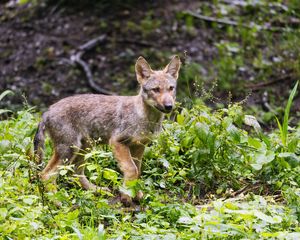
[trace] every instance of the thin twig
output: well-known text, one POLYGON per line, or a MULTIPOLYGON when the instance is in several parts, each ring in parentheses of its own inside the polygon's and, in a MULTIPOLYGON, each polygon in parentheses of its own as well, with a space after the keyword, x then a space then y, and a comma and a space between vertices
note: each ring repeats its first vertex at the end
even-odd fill
POLYGON ((240 189, 235 192, 234 192, 229 196, 238 197, 236 196, 241 196, 242 194, 245 195, 250 192, 254 190, 255 190, 261 186, 258 184, 254 184, 253 186, 250 184, 247 185, 240 189))
POLYGON ((154 43, 152 43, 145 41, 140 40, 126 39, 121 39, 116 41, 119 43, 126 43, 130 44, 139 45, 143 47, 158 47, 158 45, 154 43))
POLYGON ((183 14, 186 14, 202 20, 209 22, 214 22, 225 25, 236 26, 240 26, 246 28, 251 29, 254 27, 255 27, 261 30, 266 30, 276 32, 280 32, 288 30, 284 28, 271 27, 258 25, 254 23, 252 24, 246 24, 237 22, 232 20, 226 19, 220 19, 213 17, 206 16, 187 10, 188 11, 184 11, 183 14))
POLYGON ((274 84, 285 81, 290 80, 294 79, 292 78, 294 77, 290 75, 286 75, 286 76, 265 82, 254 84, 250 84, 246 85, 247 88, 251 88, 252 90, 256 90, 262 88, 267 87, 274 84))
POLYGON ((244 7, 248 5, 249 5, 249 3, 245 1, 237 0, 223 0, 221 1, 227 4, 238 6, 242 6, 244 7))
POLYGON ((231 196, 236 197, 236 196, 241 194, 243 192, 247 190, 245 189, 247 189, 252 185, 248 184, 246 185, 240 189, 232 193, 231 196))
POLYGON ((183 13, 194 17, 205 21, 211 22, 215 22, 221 24, 237 26, 242 26, 248 28, 252 28, 252 26, 244 24, 239 24, 238 22, 226 19, 219 19, 212 17, 206 16, 193 12, 189 10, 185 11, 183 13))
POLYGON ((274 112, 272 113, 276 114, 276 112, 271 106, 268 101, 268 92, 266 91, 265 90, 262 96, 262 100, 261 102, 263 110, 270 112, 274 112))
POLYGON ((104 35, 101 35, 95 38, 90 40, 84 44, 78 47, 80 48, 77 48, 81 51, 85 51, 90 50, 96 46, 100 43, 101 43, 105 40, 107 36, 103 34, 104 35))
POLYGON ((282 4, 266 2, 261 1, 256 3, 251 3, 250 1, 234 0, 222 0, 220 1, 226 4, 237 6, 243 7, 250 6, 256 6, 261 7, 259 6, 271 7, 278 8, 286 12, 288 11, 288 7, 282 4))

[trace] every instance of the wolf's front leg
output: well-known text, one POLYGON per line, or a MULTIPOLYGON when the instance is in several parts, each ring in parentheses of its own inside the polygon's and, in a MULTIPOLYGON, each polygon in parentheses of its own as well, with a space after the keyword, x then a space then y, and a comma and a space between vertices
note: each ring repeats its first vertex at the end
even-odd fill
MULTIPOLYGON (((129 182, 133 180, 138 179, 139 175, 139 170, 136 165, 132 158, 129 147, 115 140, 110 139, 110 145, 112 146, 114 155, 118 162, 120 168, 123 173, 124 177, 124 186, 126 186, 128 182, 129 182)), ((132 201, 132 198, 128 195, 124 193, 121 193, 121 200, 124 205, 131 205, 132 201)))
MULTIPOLYGON (((130 152, 133 160, 137 167, 138 171, 138 175, 140 178, 141 174, 141 167, 143 154, 145 149, 145 145, 140 143, 141 144, 134 144, 130 146, 130 152)), ((136 195, 135 199, 138 201, 140 201, 143 197, 143 192, 140 190, 139 190, 136 195)))

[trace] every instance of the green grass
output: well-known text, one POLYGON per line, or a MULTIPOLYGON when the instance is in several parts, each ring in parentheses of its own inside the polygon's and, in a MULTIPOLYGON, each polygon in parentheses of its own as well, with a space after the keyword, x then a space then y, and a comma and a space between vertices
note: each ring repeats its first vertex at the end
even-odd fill
MULTIPOLYGON (((73 166, 60 167, 57 192, 46 191, 43 184, 36 178, 40 170, 31 160, 30 152, 39 114, 28 108, 13 113, 6 109, 0 109, 0 117, 8 117, 0 122, 0 239, 182 239, 300 239, 300 224, 300 126, 289 126, 291 106, 298 87, 298 81, 291 92, 284 111, 283 122, 278 121, 278 128, 268 132, 262 132, 245 125, 245 111, 240 104, 230 104, 226 107, 213 110, 201 103, 198 99, 194 101, 186 98, 189 109, 183 108, 177 113, 175 121, 165 121, 162 132, 146 150, 143 163, 143 174, 140 180, 132 185, 133 190, 142 189, 145 197, 136 208, 124 208, 116 199, 123 178, 108 146, 96 146, 83 154, 87 160, 86 174, 95 184, 109 187, 113 193, 102 193, 97 196, 90 192, 81 190, 75 175, 73 177, 73 166), (62 203, 61 207, 55 206, 57 201, 62 203), (7 111, 13 116, 6 116, 7 111)), ((284 27, 276 34, 277 44, 273 44, 274 33, 256 27, 268 23, 278 23, 290 20, 290 17, 299 17, 297 1, 291 1, 286 11, 277 10, 283 7, 282 1, 260 1, 256 4, 252 1, 247 1, 247 6, 230 6, 222 1, 214 1, 214 5, 206 1, 200 6, 201 14, 221 19, 226 18, 247 24, 255 23, 252 28, 247 28, 201 23, 201 27, 207 27, 212 30, 218 55, 207 70, 207 75, 199 76, 201 65, 197 63, 192 63, 184 67, 179 85, 186 96, 193 97, 193 90, 200 91, 199 87, 211 82, 214 88, 218 82, 219 89, 244 94, 245 79, 252 79, 252 84, 271 80, 284 70, 290 73, 292 79, 299 77, 299 29, 284 27)), ((141 32, 144 37, 148 36, 163 23, 153 20, 151 11, 141 22, 141 26, 128 22, 128 30, 141 32)), ((190 16, 178 13, 178 20, 183 19, 189 33, 192 37, 199 21, 190 16)), ((51 156, 51 143, 47 140, 46 145, 46 160, 51 156)), ((206 98, 212 98, 212 91, 195 92, 206 98)), ((0 96, 0 101, 11 92, 6 90, 0 96)), ((268 118, 274 121, 273 112, 268 118)))
MULTIPOLYGON (((13 94, 13 92, 9 90, 7 90, 3 92, 0 94, 0 103, 1 101, 4 97, 8 95, 13 94)), ((10 110, 6 109, 0 109, 0 115, 6 113, 10 112, 10 110)))
MULTIPOLYGON (((270 0, 272 1, 245 1, 241 4, 228 3, 231 1, 204 1, 199 4, 198 9, 193 9, 192 12, 207 17, 215 18, 215 21, 206 21, 191 15, 184 11, 178 14, 178 19, 185 23, 187 29, 200 29, 204 32, 211 32, 214 49, 216 53, 211 53, 212 61, 208 63, 205 61, 191 63, 196 64, 200 64, 205 70, 206 74, 199 74, 201 71, 196 69, 198 74, 194 74, 190 82, 191 88, 197 97, 198 86, 209 86, 213 84, 217 81, 218 87, 215 91, 216 95, 224 97, 227 92, 231 92, 234 99, 240 99, 254 91, 254 98, 259 98, 265 91, 270 95, 269 104, 275 112, 280 112, 284 108, 278 108, 278 102, 285 100, 288 95, 288 91, 290 87, 284 89, 281 84, 284 80, 286 85, 290 86, 299 79, 299 49, 300 33, 299 28, 291 23, 291 19, 295 18, 299 19, 299 7, 295 5, 294 1, 289 2, 270 0), (230 20, 237 24, 225 24, 217 23, 218 20, 222 21, 230 20), (260 85, 266 83, 268 88, 260 85), (249 27, 243 27, 244 24, 249 27)), ((189 70, 186 66, 186 70, 181 73, 183 81, 189 75, 189 70)), ((264 112, 260 108, 258 112, 264 112)), ((270 118, 276 123, 274 118, 270 118)), ((191 97, 195 95, 190 93, 191 97)))
POLYGON ((288 127, 289 115, 292 103, 293 100, 296 94, 296 93, 298 86, 298 82, 299 84, 298 80, 290 94, 285 110, 284 115, 283 123, 281 124, 277 118, 276 118, 280 132, 282 143, 286 148, 287 143, 288 131, 288 127))
MULTIPOLYGON (((245 130, 244 119, 244 112, 240 105, 234 105, 214 111, 198 103, 191 109, 182 109, 175 122, 166 121, 162 132, 146 150, 143 166, 143 176, 133 187, 143 190, 145 197, 137 208, 124 208, 115 198, 121 185, 122 179, 109 148, 97 146, 84 154, 88 161, 86 173, 92 181, 101 186, 109 186, 112 190, 112 194, 106 193, 96 196, 90 192, 81 190, 76 179, 72 174, 72 166, 61 168, 58 184, 58 191, 54 193, 43 190, 41 183, 34 178, 38 172, 37 167, 30 159, 28 154, 36 127, 38 116, 29 109, 21 110, 12 117, 0 122, 0 235, 2 239, 200 239, 265 239, 269 238, 288 239, 299 238, 300 200, 299 175, 300 131, 299 127, 291 128, 286 139, 287 148, 283 147, 280 130, 266 134, 257 132, 251 129, 245 130), (63 204, 59 209, 54 203, 58 200, 63 204)), ((50 155, 50 144, 47 140, 46 149, 46 157, 50 155)))

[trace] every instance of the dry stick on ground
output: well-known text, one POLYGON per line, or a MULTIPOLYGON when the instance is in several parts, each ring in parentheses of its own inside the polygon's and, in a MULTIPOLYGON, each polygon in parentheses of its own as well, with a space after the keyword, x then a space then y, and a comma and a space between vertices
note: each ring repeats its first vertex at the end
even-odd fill
POLYGON ((116 95, 115 93, 108 90, 102 88, 97 84, 95 82, 91 71, 87 63, 81 58, 84 53, 89 50, 90 50, 99 44, 104 42, 106 39, 106 35, 102 35, 98 37, 91 40, 80 46, 78 47, 79 51, 74 54, 70 57, 71 63, 75 63, 79 65, 83 70, 84 71, 88 81, 89 86, 94 90, 99 93, 107 95, 116 95))
POLYGON ((232 193, 231 196, 236 197, 242 194, 246 195, 248 193, 259 188, 260 186, 261 185, 257 183, 253 185, 249 184, 240 189, 235 192, 232 193))
POLYGON ((262 96, 261 102, 263 110, 266 111, 274 113, 276 116, 276 111, 272 108, 268 101, 268 92, 266 91, 265 90, 262 96))
MULTIPOLYGON (((238 6, 242 7, 249 6, 255 6, 255 4, 251 3, 250 1, 234 0, 222 0, 220 1, 226 4, 238 6)), ((274 7, 272 8, 277 8, 286 12, 288 11, 288 7, 282 4, 280 5, 281 4, 271 3, 266 2, 267 5, 262 4, 262 6, 268 6, 269 8, 274 7)), ((261 5, 256 5, 258 6, 260 6, 261 5)))
POLYGON ((202 20, 209 22, 215 22, 219 24, 235 26, 239 26, 250 29, 256 26, 259 29, 271 31, 276 32, 282 32, 288 30, 284 28, 274 27, 263 26, 254 24, 245 24, 237 22, 232 20, 226 19, 220 19, 213 17, 206 16, 187 10, 188 11, 183 11, 183 14, 186 14, 202 20))
POLYGON ((285 81, 289 81, 295 79, 294 76, 289 74, 273 80, 265 82, 254 84, 250 84, 246 85, 247 88, 251 88, 253 90, 257 90, 261 88, 267 87, 271 85, 285 81))
POLYGON ((202 20, 210 22, 214 22, 227 25, 240 26, 242 26, 248 28, 252 28, 252 26, 244 24, 240 24, 237 22, 231 20, 223 19, 219 19, 212 17, 206 16, 187 10, 188 11, 184 11, 183 13, 194 17, 202 20))
POLYGON ((160 46, 154 43, 152 43, 145 41, 140 40, 126 39, 118 39, 117 42, 120 43, 124 43, 138 45, 142 47, 154 47, 158 48, 160 46))

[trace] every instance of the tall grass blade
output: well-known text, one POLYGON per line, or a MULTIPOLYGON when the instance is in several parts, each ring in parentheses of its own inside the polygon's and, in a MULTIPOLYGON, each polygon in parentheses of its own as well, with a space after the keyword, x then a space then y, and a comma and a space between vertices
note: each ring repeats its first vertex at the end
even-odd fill
POLYGON ((0 109, 0 115, 5 113, 12 112, 10 110, 2 109, 0 109))
POLYGON ((10 94, 12 94, 14 93, 10 90, 6 90, 0 94, 0 102, 6 95, 10 94))
POLYGON ((282 122, 281 136, 283 145, 286 146, 287 142, 288 130, 288 125, 290 109, 292 104, 293 98, 295 97, 299 81, 298 80, 290 94, 285 110, 283 124, 282 122))

